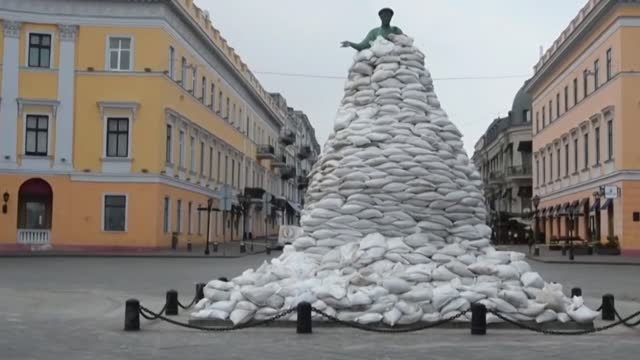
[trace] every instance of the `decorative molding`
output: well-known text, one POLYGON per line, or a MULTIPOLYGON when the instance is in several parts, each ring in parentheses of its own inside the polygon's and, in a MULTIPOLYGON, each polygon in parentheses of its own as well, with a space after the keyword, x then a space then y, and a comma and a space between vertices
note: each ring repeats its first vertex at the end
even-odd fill
POLYGON ((140 106, 139 102, 132 102, 110 101, 98 101, 97 104, 100 110, 102 120, 105 116, 105 110, 129 110, 132 116, 131 117, 134 121, 140 106))
POLYGON ((50 107, 52 110, 52 117, 57 119, 57 110, 60 104, 60 102, 56 100, 42 99, 17 98, 18 108, 18 115, 22 114, 25 106, 37 106, 50 107))
POLYGON ((78 25, 60 24, 58 25, 59 31, 59 36, 61 41, 75 41, 78 29, 78 25))
POLYGON ((601 110, 602 113, 604 117, 607 117, 609 115, 613 116, 613 115, 615 111, 615 106, 613 105, 609 105, 601 110))
POLYGON ((7 19, 3 20, 4 31, 4 35, 5 37, 14 38, 20 38, 22 22, 18 21, 6 20, 7 19))

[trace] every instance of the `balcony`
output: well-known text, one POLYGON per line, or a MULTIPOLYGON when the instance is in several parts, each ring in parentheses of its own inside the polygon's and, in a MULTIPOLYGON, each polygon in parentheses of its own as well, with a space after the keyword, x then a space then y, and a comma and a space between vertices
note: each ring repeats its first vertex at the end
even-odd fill
POLYGON ((298 189, 303 190, 301 189, 306 189, 309 185, 309 181, 308 177, 304 176, 298 176, 297 179, 298 189))
POLYGON ((258 160, 267 159, 274 159, 275 157, 275 150, 273 146, 269 145, 258 145, 257 150, 257 156, 258 160))
POLYGON ((287 166, 287 160, 285 155, 275 155, 272 162, 272 168, 282 168, 287 166))
POLYGON ((281 131, 279 139, 282 144, 286 146, 294 144, 296 139, 296 135, 295 134, 292 130, 289 129, 285 129, 281 131))
POLYGON ((258 202, 262 202, 263 200, 263 195, 265 194, 265 190, 261 188, 245 188, 244 194, 250 198, 252 203, 258 202))
POLYGON ((294 178, 296 175, 296 170, 294 167, 288 166, 282 168, 280 173, 282 181, 283 180, 288 180, 294 178))
POLYGON ((310 158, 312 154, 311 149, 311 147, 307 145, 300 147, 298 154, 298 158, 301 159, 306 159, 310 158))
POLYGON ((530 166, 511 166, 513 167, 508 167, 506 173, 507 178, 512 179, 524 179, 531 178, 532 176, 532 167, 530 166))
POLYGON ((21 229, 19 229, 17 235, 17 243, 25 245, 46 245, 50 243, 50 230, 21 229))
POLYGON ((501 171, 494 171, 489 173, 489 184, 499 184, 504 182, 505 180, 504 173, 501 171))

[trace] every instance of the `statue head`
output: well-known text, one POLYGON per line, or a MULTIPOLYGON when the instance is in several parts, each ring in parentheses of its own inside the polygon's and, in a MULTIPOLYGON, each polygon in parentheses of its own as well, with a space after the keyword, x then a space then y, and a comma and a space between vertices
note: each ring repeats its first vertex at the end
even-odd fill
POLYGON ((383 8, 378 13, 381 20, 383 26, 389 26, 392 18, 394 14, 393 10, 390 8, 383 8))

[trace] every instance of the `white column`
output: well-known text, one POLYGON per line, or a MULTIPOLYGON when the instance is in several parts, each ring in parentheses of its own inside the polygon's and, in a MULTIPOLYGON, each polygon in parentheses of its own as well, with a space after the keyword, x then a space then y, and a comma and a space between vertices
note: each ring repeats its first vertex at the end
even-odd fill
POLYGON ((73 25, 59 25, 60 43, 60 57, 58 77, 58 97, 60 104, 58 108, 56 119, 56 138, 55 159, 54 168, 61 170, 73 170, 73 145, 74 123, 75 73, 75 42, 77 30, 77 26, 73 25))
POLYGON ((18 106, 17 102, 19 82, 19 47, 21 23, 15 21, 3 20, 4 32, 4 41, 1 91, 2 101, 0 105, 0 168, 13 168, 17 167, 16 159, 17 151, 17 128, 18 106))

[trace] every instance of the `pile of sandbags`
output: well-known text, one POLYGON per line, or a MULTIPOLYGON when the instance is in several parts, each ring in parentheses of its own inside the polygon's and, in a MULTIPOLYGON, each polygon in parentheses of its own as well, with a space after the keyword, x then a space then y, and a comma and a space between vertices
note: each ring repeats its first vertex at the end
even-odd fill
POLYGON ((424 54, 414 47, 410 38, 400 35, 388 40, 379 38, 367 49, 356 54, 345 88, 345 96, 336 117, 335 128, 312 172, 301 221, 303 232, 279 257, 255 270, 248 270, 228 283, 213 281, 205 287, 205 298, 196 306, 195 318, 231 319, 236 325, 253 319, 266 319, 303 301, 339 319, 367 324, 383 323, 391 326, 436 321, 453 316, 479 302, 514 319, 542 322, 571 319, 587 322, 594 314, 580 302, 567 299, 558 284, 548 284, 523 261, 524 254, 496 251, 490 244, 491 229, 486 225, 486 214, 480 176, 464 151, 461 134, 440 107, 430 74, 424 67, 424 54))

